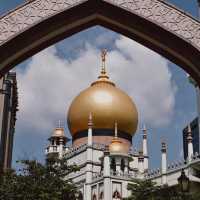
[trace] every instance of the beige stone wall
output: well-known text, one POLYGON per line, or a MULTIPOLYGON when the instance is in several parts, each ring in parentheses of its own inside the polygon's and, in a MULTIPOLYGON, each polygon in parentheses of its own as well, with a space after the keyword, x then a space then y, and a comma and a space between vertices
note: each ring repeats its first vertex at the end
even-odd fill
MULTIPOLYGON (((93 143, 103 144, 108 145, 110 144, 113 138, 113 136, 93 136, 93 143)), ((73 141, 73 147, 78 147, 84 144, 87 144, 87 137, 81 137, 83 138, 79 138, 73 141)), ((130 141, 123 138, 119 138, 121 142, 122 141, 125 144, 130 148, 131 147, 131 143, 130 141)))

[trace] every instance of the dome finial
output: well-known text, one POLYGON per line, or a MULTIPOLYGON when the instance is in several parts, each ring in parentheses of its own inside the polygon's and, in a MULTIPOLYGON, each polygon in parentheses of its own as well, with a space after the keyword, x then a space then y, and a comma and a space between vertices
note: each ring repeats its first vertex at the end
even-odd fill
POLYGON ((58 128, 61 128, 61 120, 59 120, 58 123, 58 128))
POLYGON ((88 124, 88 128, 92 128, 93 125, 92 112, 89 113, 88 124))
POLYGON ((106 73, 105 63, 106 59, 107 51, 106 49, 103 49, 101 52, 102 63, 101 74, 101 75, 105 75, 106 73))
POLYGON ((63 128, 62 121, 60 120, 58 120, 58 124, 57 124, 56 128, 61 129, 63 128))

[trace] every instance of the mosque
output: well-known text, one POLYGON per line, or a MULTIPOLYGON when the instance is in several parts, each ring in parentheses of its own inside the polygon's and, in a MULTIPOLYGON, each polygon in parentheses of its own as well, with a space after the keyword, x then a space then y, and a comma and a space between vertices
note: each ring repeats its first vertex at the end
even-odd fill
POLYGON ((189 178, 192 190, 200 187, 200 156, 193 152, 191 128, 188 127, 187 139, 188 143, 188 157, 186 161, 177 162, 167 165, 167 145, 163 141, 161 145, 161 168, 154 170, 149 169, 149 159, 147 141, 148 133, 144 125, 142 132, 143 136, 142 147, 139 151, 132 149, 132 138, 137 130, 138 122, 138 114, 136 106, 131 98, 123 91, 118 88, 109 78, 106 72, 105 61, 106 52, 104 49, 101 56, 102 58, 102 65, 101 72, 97 80, 93 82, 90 86, 79 94, 72 102, 68 110, 67 119, 69 129, 72 136, 72 146, 66 145, 69 140, 65 135, 64 130, 61 126, 57 127, 49 139, 49 144, 46 150, 46 157, 55 155, 61 158, 66 158, 69 164, 75 164, 80 167, 80 171, 70 174, 67 178, 72 179, 79 189, 80 193, 79 199, 90 200, 115 200, 124 198, 130 196, 130 191, 128 191, 127 186, 133 178, 146 180, 149 179, 160 185, 167 185, 170 187, 177 187, 179 177, 184 174, 189 178))

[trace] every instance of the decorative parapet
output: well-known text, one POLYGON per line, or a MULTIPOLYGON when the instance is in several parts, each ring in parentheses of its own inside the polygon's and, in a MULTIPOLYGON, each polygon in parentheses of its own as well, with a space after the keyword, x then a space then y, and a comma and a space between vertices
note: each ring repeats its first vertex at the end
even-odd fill
MULTIPOLYGON (((75 147, 69 148, 67 152, 65 153, 65 157, 68 158, 73 157, 73 156, 82 152, 86 150, 88 146, 87 144, 83 144, 83 145, 78 146, 80 147, 75 147)), ((104 144, 94 143, 93 142, 92 148, 95 150, 99 150, 103 151, 105 150, 105 146, 104 144)))
POLYGON ((70 158, 77 154, 78 154, 86 150, 87 146, 87 144, 84 144, 78 147, 73 147, 68 149, 68 150, 64 155, 65 158, 70 158))
MULTIPOLYGON (((180 161, 176 162, 172 162, 172 163, 168 165, 167 170, 167 174, 172 172, 175 171, 179 170, 186 167, 186 162, 184 161, 180 161)), ((148 170, 146 174, 145 173, 145 178, 150 179, 161 176, 162 175, 161 170, 162 169, 158 168, 156 169, 148 170)))
POLYGON ((137 173, 132 173, 134 172, 130 173, 132 172, 117 172, 119 171, 113 172, 111 170, 111 177, 124 179, 128 179, 137 178, 137 173))
POLYGON ((97 180, 101 179, 102 177, 103 179, 103 172, 98 172, 100 173, 93 173, 93 177, 92 178, 94 182, 97 180))
MULTIPOLYGON (((167 170, 167 175, 168 173, 172 173, 174 172, 182 169, 185 168, 192 166, 198 163, 199 165, 200 163, 200 154, 199 154, 196 152, 194 156, 193 156, 191 161, 190 162, 183 160, 175 162, 172 162, 172 163, 168 165, 167 170)), ((153 170, 148 170, 145 175, 146 180, 147 179, 150 179, 161 176, 162 175, 161 173, 161 169, 151 169, 153 170)))
POLYGON ((150 170, 147 171, 144 176, 146 179, 150 179, 161 175, 161 171, 158 167, 158 169, 154 169, 150 170))
MULTIPOLYGON (((77 154, 78 154, 86 150, 88 146, 87 144, 83 144, 83 145, 78 146, 80 147, 72 147, 67 150, 64 156, 66 157, 64 158, 70 158, 77 154)), ((104 151, 106 147, 106 145, 98 143, 93 143, 92 148, 95 150, 104 151)), ((129 152, 128 155, 137 157, 139 155, 138 152, 129 152)))
MULTIPOLYGON (((121 172, 114 172, 112 170, 110 176, 113 178, 117 178, 115 177, 122 179, 128 180, 130 179, 137 178, 137 173, 123 172, 125 173, 121 172)), ((93 182, 94 182, 102 178, 103 178, 103 172, 99 172, 101 173, 94 173, 93 176, 93 182)))

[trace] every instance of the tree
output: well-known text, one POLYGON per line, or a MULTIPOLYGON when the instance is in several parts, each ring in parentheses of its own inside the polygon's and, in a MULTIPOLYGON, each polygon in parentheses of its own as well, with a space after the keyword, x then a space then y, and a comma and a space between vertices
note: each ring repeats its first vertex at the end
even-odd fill
POLYGON ((134 179, 133 178, 132 183, 128 184, 128 190, 131 191, 131 196, 125 199, 126 200, 181 200, 181 196, 180 196, 179 192, 177 192, 176 188, 169 188, 167 185, 163 186, 157 186, 156 183, 155 183, 150 180, 142 180, 134 179))
POLYGON ((157 188, 157 186, 152 182, 148 180, 146 181, 135 179, 134 180, 133 178, 132 183, 128 184, 128 190, 132 192, 131 193, 130 197, 129 197, 124 200, 152 200, 154 196, 153 190, 154 192, 157 188))
POLYGON ((77 189, 75 185, 68 179, 65 178, 69 173, 77 171, 78 167, 74 165, 68 166, 66 159, 59 160, 50 158, 46 164, 42 164, 34 160, 26 160, 20 161, 21 167, 19 171, 9 170, 5 171, 0 177, 0 199, 3 200, 66 200, 71 199, 69 200, 74 200, 77 193, 77 189))

